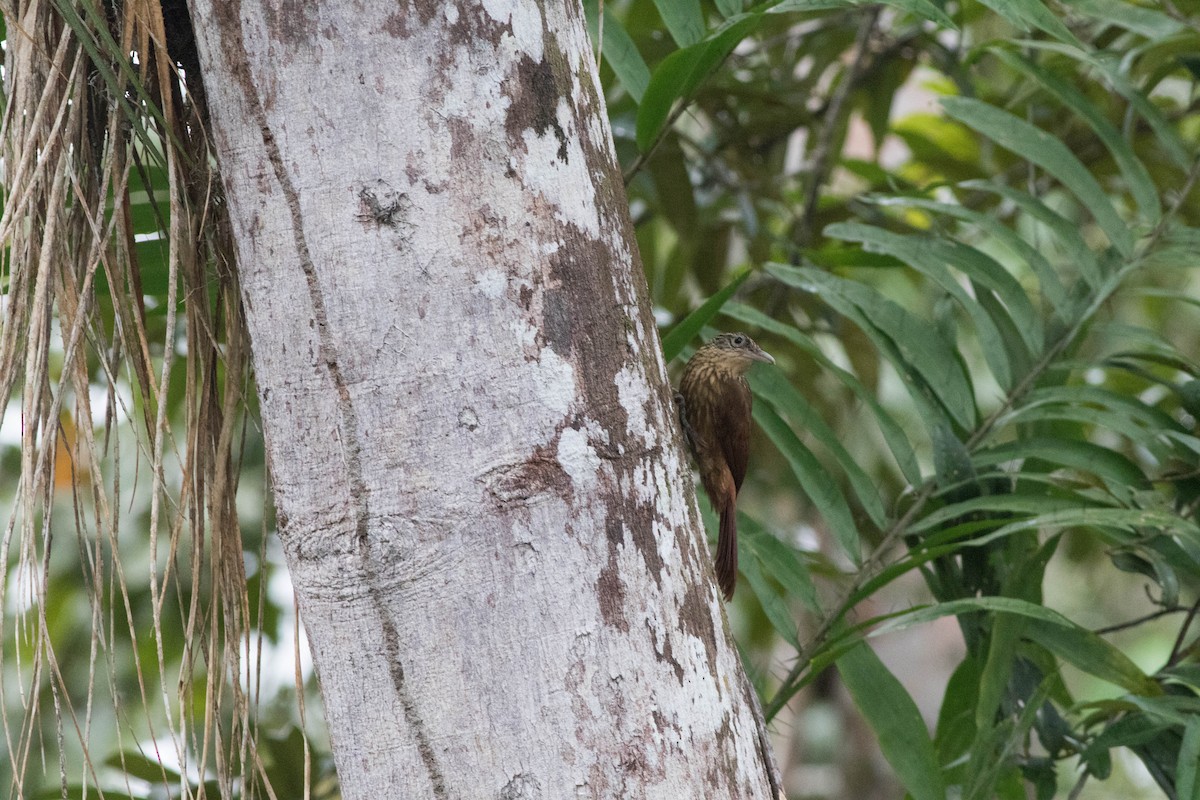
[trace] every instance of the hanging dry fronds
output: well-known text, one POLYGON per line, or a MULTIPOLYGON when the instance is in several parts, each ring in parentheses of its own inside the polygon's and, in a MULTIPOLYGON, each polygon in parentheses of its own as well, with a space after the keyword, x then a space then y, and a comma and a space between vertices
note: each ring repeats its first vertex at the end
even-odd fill
POLYGON ((0 653, 2 755, 11 771, 11 794, 20 797, 55 774, 64 794, 75 785, 98 785, 130 771, 130 752, 161 772, 161 781, 190 796, 192 781, 216 780, 221 796, 256 794, 262 767, 255 751, 255 717, 249 691, 258 684, 251 632, 263 610, 250 610, 237 501, 248 382, 248 348, 226 219, 206 136, 203 94, 184 2, 99 3, 85 0, 0 2, 7 33, 3 136, 3 189, 0 342, 0 422, 19 414, 20 472, 3 476, 13 500, 0 543, 0 585, 5 625, 18 633, 0 653), (55 588, 85 586, 88 618, 67 624, 55 588), (77 623, 91 635, 87 642, 59 636, 77 623))

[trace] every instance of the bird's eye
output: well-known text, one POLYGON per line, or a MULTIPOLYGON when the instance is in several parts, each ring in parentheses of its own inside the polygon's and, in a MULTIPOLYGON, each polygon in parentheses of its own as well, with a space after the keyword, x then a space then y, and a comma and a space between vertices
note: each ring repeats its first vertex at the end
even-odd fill
POLYGON ((744 346, 746 342, 746 338, 741 335, 737 335, 733 337, 732 343, 735 347, 739 347, 744 346))

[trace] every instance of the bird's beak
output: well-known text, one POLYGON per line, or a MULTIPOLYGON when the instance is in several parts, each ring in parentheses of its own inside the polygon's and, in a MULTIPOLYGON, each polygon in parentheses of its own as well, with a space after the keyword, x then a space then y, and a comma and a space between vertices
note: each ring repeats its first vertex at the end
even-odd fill
POLYGON ((750 355, 751 359, 757 361, 769 364, 775 364, 775 359, 763 350, 760 349, 750 355))

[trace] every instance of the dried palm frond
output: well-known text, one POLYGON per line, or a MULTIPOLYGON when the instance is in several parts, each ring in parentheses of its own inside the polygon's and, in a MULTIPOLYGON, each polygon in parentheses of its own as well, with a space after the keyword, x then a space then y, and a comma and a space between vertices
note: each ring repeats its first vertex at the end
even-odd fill
POLYGON ((3 177, 0 331, 0 420, 19 414, 20 471, 3 477, 14 497, 0 540, 0 598, 5 598, 4 623, 17 631, 15 649, 0 649, 0 687, 5 698, 22 697, 19 714, 0 704, 0 758, 6 758, 15 796, 23 796, 35 771, 57 772, 62 786, 99 783, 106 759, 122 766, 138 749, 168 784, 215 776, 221 795, 253 793, 262 766, 255 753, 255 644, 249 637, 263 611, 250 608, 236 499, 247 418, 249 352, 228 226, 208 142, 199 73, 182 3, 153 1, 0 2, 7 35, 2 133, 3 177), (55 589, 64 580, 86 587, 89 642, 66 640, 55 589), (70 765, 73 752, 82 752, 82 775, 70 765))

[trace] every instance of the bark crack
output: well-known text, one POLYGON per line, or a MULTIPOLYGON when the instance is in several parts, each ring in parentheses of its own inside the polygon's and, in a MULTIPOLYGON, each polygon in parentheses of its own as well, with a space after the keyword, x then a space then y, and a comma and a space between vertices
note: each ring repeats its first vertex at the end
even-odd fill
POLYGON ((366 539, 368 522, 367 491, 362 473, 357 417, 346 382, 339 365, 329 329, 329 320, 311 253, 305 235, 298 193, 289 176, 252 77, 241 27, 241 0, 233 0, 216 13, 217 24, 223 29, 230 71, 243 94, 249 113, 260 130, 267 156, 288 208, 294 242, 306 283, 318 336, 318 359, 329 375, 337 396, 338 429, 350 485, 350 497, 355 513, 355 532, 360 542, 366 539))
POLYGON ((389 672, 394 689, 402 707, 405 719, 416 740, 416 745, 422 761, 429 774, 434 798, 449 798, 446 783, 424 723, 412 694, 408 689, 402 662, 399 631, 389 615, 377 586, 376 577, 364 550, 365 569, 369 578, 369 592, 378 617, 383 634, 389 672))
POLYGON ((233 0, 225 5, 217 4, 216 22, 223 30, 230 71, 243 94, 249 113, 261 132, 263 144, 290 213, 294 243, 306 282, 318 335, 318 360, 327 372, 336 392, 339 438, 344 450, 344 460, 350 486, 350 500, 354 509, 356 540, 360 548, 369 593, 383 633, 391 682, 431 782, 434 798, 448 798, 446 782, 414 698, 408 689, 402 663, 399 631, 388 613, 368 547, 368 493, 363 476, 357 416, 345 378, 340 368, 329 328, 329 322, 315 267, 305 235, 298 194, 286 170, 278 144, 270 128, 262 101, 253 82, 241 27, 241 1, 233 0))

